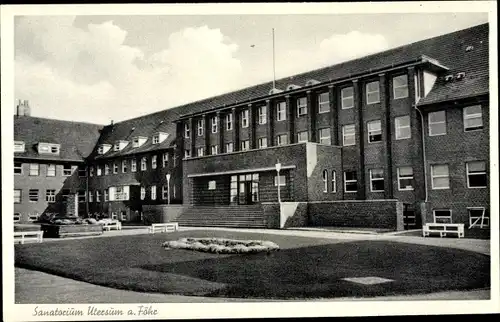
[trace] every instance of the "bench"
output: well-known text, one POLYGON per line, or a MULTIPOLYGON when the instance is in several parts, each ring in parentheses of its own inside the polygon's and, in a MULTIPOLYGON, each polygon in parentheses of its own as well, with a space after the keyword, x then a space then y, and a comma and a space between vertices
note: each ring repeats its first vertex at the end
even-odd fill
POLYGON ((14 232, 14 243, 19 242, 17 243, 23 244, 28 241, 30 241, 38 243, 42 243, 43 239, 43 231, 23 231, 19 232, 14 232))
POLYGON ((102 222, 103 230, 111 231, 109 230, 113 229, 120 230, 122 229, 121 222, 117 221, 113 221, 115 222, 102 222))
POLYGON ((464 237, 464 224, 454 223, 428 223, 423 226, 423 237, 430 236, 431 233, 439 233, 441 238, 449 234, 456 234, 458 238, 464 237))
POLYGON ((159 232, 157 233, 166 232, 171 232, 176 231, 180 228, 178 228, 178 223, 174 222, 169 222, 171 223, 162 223, 152 224, 149 228, 149 233, 153 234, 159 232))

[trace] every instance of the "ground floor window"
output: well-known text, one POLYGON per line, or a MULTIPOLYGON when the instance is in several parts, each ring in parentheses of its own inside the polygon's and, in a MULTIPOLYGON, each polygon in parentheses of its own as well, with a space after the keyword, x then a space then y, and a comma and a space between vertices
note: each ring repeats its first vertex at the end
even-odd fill
POLYGON ((19 189, 15 189, 14 192, 14 203, 21 203, 22 199, 22 191, 19 189))
POLYGON ((434 211, 433 209, 434 223, 452 223, 452 211, 449 209, 435 209, 434 211))
POLYGON ((352 193, 357 192, 357 175, 356 171, 345 171, 344 174, 344 192, 348 193, 352 193))
POLYGON ((30 189, 29 192, 29 201, 32 202, 38 202, 39 198, 39 190, 37 189, 30 189))
POLYGON ((482 228, 483 227, 489 227, 489 216, 486 212, 486 211, 485 207, 469 207, 468 209, 467 207, 469 219, 469 228, 478 227, 482 228))
POLYGON ((39 216, 39 213, 36 212, 32 214, 28 214, 28 220, 33 222, 38 220, 39 216))
POLYGON ((14 222, 19 222, 21 218, 21 214, 19 213, 14 213, 14 214, 13 218, 14 222))
POLYGON ((56 193, 55 189, 47 189, 46 192, 46 201, 49 202, 55 202, 56 200, 56 193))
POLYGON ((405 190, 413 190, 413 179, 414 181, 413 171, 412 167, 399 167, 398 169, 397 167, 398 183, 398 187, 400 191, 405 190))
POLYGON ((247 204, 259 201, 259 173, 255 173, 251 174, 237 175, 231 176, 230 191, 230 204, 247 204))
POLYGON ((370 172, 370 182, 371 192, 383 192, 384 190, 384 171, 381 169, 371 169, 370 172))

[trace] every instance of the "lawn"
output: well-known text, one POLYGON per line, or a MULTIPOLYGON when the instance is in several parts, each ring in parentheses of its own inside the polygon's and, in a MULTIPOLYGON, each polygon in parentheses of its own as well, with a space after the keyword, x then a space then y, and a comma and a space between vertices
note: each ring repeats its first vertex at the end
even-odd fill
POLYGON ((191 231, 165 234, 108 237, 15 246, 15 266, 41 271, 92 283, 121 289, 189 295, 250 298, 327 298, 351 296, 360 297, 423 293, 447 290, 461 290, 490 287, 490 258, 484 255, 456 249, 382 241, 358 241, 348 242, 314 238, 220 231, 191 231), (223 255, 176 249, 166 250, 160 246, 165 240, 174 240, 182 237, 215 237, 269 240, 278 244, 281 248, 278 252, 241 255, 223 255), (372 285, 364 285, 342 280, 347 277, 367 277, 374 276, 394 280, 387 283, 372 285))

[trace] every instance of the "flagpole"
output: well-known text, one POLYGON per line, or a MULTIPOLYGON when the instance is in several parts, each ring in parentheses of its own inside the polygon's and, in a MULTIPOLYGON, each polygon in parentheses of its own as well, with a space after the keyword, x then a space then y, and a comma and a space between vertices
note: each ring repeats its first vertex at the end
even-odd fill
POLYGON ((275 71, 275 39, 274 28, 272 28, 272 35, 273 53, 273 89, 276 88, 275 85, 276 74, 275 71))

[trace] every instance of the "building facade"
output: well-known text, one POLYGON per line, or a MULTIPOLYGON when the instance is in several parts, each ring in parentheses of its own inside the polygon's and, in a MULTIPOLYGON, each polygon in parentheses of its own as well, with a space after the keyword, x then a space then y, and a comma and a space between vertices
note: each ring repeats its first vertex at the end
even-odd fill
POLYGON ((81 213, 101 213, 126 221, 141 221, 146 213, 161 213, 183 224, 281 228, 291 226, 361 226, 392 229, 419 227, 422 223, 435 221, 462 222, 472 227, 489 225, 489 108, 488 25, 481 25, 453 33, 418 42, 340 64, 278 80, 275 84, 267 83, 130 120, 102 127, 98 138, 83 162, 87 169, 85 192, 86 208, 79 207, 81 213))

